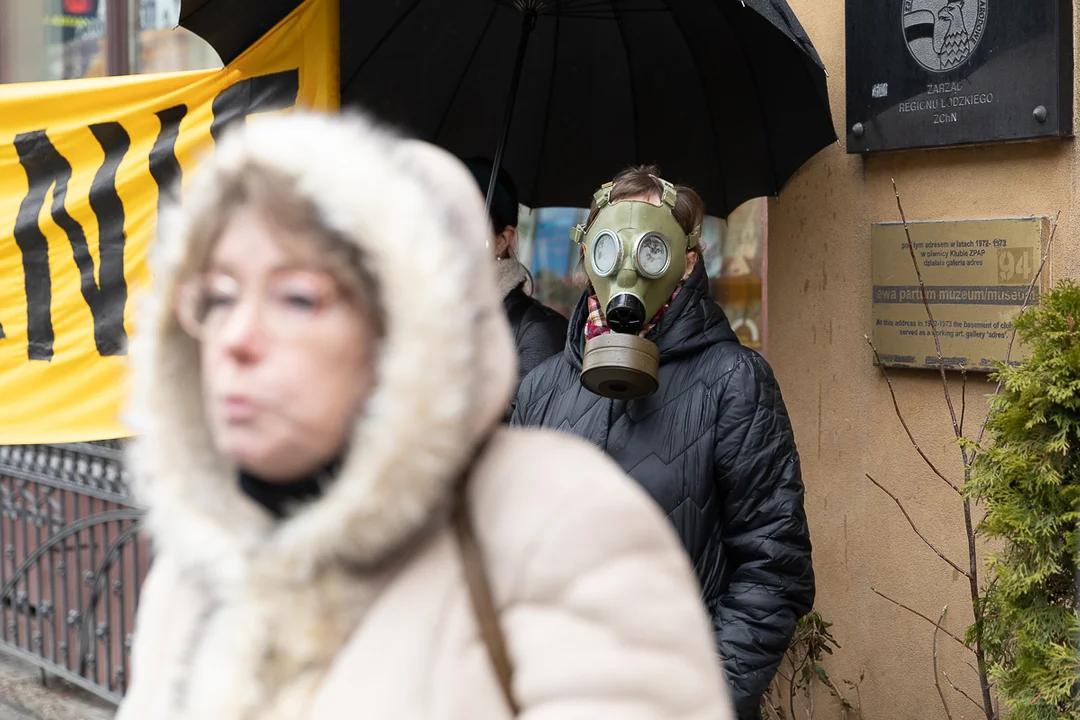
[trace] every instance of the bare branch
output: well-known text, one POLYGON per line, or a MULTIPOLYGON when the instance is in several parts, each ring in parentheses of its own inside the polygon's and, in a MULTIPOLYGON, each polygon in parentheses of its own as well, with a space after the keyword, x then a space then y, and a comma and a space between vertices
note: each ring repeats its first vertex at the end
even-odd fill
MULTIPOLYGON (((1058 227, 1060 218, 1060 209, 1055 217, 1047 243, 1038 268, 1027 289, 1023 303, 1016 319, 1020 319, 1029 307, 1035 287, 1041 277, 1048 259, 1058 227)), ((1011 359, 1011 355, 1017 332, 1014 320, 1013 329, 1007 349, 1005 360, 1005 364, 1008 365, 1011 359)))
POLYGON ((832 694, 840 701, 843 717, 847 718, 849 710, 854 708, 851 704, 832 680, 826 676, 825 684, 832 694))
MULTIPOLYGON (((966 415, 968 372, 966 366, 962 370, 961 405, 961 412, 959 425, 961 435, 965 437, 964 430, 966 415)), ((976 453, 973 448, 969 457, 967 448, 961 445, 961 452, 964 471, 964 486, 968 482, 971 467, 974 462, 976 453)))
MULTIPOLYGON (((880 597, 901 608, 923 619, 933 626, 938 627, 937 623, 925 615, 883 594, 871 586, 871 590, 880 597)), ((967 643, 954 634, 940 627, 941 632, 958 643, 966 649, 971 650, 967 643)))
POLYGON ((795 700, 797 692, 797 687, 795 681, 798 671, 798 667, 796 664, 794 654, 791 655, 792 676, 792 682, 789 688, 789 704, 791 715, 791 720, 796 720, 797 716, 795 710, 795 700))
POLYGON ((982 711, 986 710, 981 705, 968 694, 953 683, 945 671, 941 672, 952 689, 956 692, 964 697, 982 711))
POLYGON ((940 338, 929 302, 920 266, 914 247, 910 232, 910 228, 903 207, 900 195, 894 178, 892 183, 898 209, 903 225, 910 255, 917 277, 924 308, 929 321, 938 360, 938 367, 942 382, 946 402, 956 438, 962 438, 948 383, 944 359, 941 349, 940 338))
POLYGON ((938 633, 941 629, 941 625, 948 609, 948 605, 945 605, 942 610, 938 621, 935 626, 932 642, 933 669, 936 688, 944 708, 947 720, 952 720, 952 716, 939 681, 937 642, 938 633))
POLYGON ((966 396, 968 375, 966 366, 962 370, 961 406, 961 411, 959 425, 961 435, 963 435, 966 412, 966 396))
MULTIPOLYGON (((1026 292, 1024 301, 1018 314, 1016 320, 1019 320, 1028 309, 1035 286, 1042 276, 1047 261, 1058 229, 1061 211, 1059 210, 1056 214, 1047 243, 1038 268, 1026 292)), ((1012 331, 1005 356, 1004 364, 1008 366, 1011 361, 1011 356, 1017 333, 1014 319, 1012 331)), ((975 445, 981 445, 989 418, 988 414, 981 427, 975 445)), ((999 379, 993 395, 999 395, 1003 386, 1003 379, 999 379)))
POLYGON ((766 717, 770 720, 784 720, 780 712, 778 712, 777 707, 770 702, 768 702, 766 709, 766 717))
MULTIPOLYGON (((898 209, 903 225, 910 257, 918 279, 922 299, 934 341, 942 387, 956 439, 963 442, 962 420, 958 420, 954 406, 939 335, 928 297, 920 266, 898 189, 894 179, 893 187, 898 209)), ((977 536, 972 520, 971 503, 967 497, 963 499, 964 518, 969 557, 969 571, 963 571, 937 551, 920 533, 898 499, 889 493, 905 515, 913 529, 928 546, 951 566, 968 578, 976 629, 981 626, 982 618, 978 577, 977 536)), ((982 638, 977 636, 972 650, 975 655, 983 700, 981 705, 987 720, 996 720, 996 713, 992 703, 982 638)), ((1020 315, 1026 310, 1036 283, 1043 272, 1060 216, 1060 211, 1057 216, 1040 265, 1029 287, 1020 315)), ((976 449, 981 442, 987 423, 985 419, 974 447, 970 452, 961 444, 965 484, 977 455, 976 449)), ((1006 355, 1006 363, 1010 362, 1012 346, 1016 333, 1015 322, 1006 355)), ((889 492, 870 478, 872 482, 884 491, 889 492)), ((996 393, 1000 391, 1003 384, 999 381, 996 393)))
POLYGON ((873 484, 884 492, 895 502, 913 530, 920 539, 936 554, 951 567, 966 578, 971 579, 970 572, 962 568, 956 563, 951 560, 933 545, 922 533, 918 528, 898 497, 888 490, 871 476, 867 473, 866 476, 873 484))
POLYGON ((860 687, 865 677, 865 671, 860 673, 860 678, 858 682, 853 682, 849 680, 843 680, 844 684, 855 690, 856 696, 856 708, 858 720, 863 720, 861 700, 861 692, 860 687))
MULTIPOLYGON (((970 572, 969 577, 969 590, 976 631, 974 649, 982 698, 982 707, 987 720, 997 720, 997 715, 992 703, 991 686, 988 675, 985 652, 981 630, 983 622, 978 572, 977 536, 972 517, 971 501, 965 497, 963 504, 966 537, 968 542, 970 572)), ((965 473, 965 483, 970 475, 971 465, 976 457, 974 451, 970 458, 964 453, 965 473)))
POLYGON ((874 354, 877 363, 887 383, 889 389, 896 414, 910 441, 917 452, 934 474, 947 484, 959 495, 961 494, 959 487, 945 476, 934 464, 922 449, 914 437, 900 409, 894 387, 877 350, 869 336, 864 336, 874 354))

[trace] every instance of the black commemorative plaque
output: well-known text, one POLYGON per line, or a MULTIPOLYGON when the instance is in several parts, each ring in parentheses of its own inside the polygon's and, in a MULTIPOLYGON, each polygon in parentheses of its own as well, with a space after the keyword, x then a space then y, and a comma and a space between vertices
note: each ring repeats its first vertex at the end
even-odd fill
POLYGON ((1072 9, 1070 0, 846 0, 847 146, 850 154, 1066 136, 1072 135, 1073 89, 1072 9))

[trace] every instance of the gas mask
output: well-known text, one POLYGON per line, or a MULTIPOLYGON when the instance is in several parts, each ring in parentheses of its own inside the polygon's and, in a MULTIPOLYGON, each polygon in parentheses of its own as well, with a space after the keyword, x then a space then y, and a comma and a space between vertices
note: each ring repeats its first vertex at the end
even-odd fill
POLYGON ((696 246, 700 228, 688 236, 672 215, 678 193, 671 183, 660 180, 664 188, 660 206, 643 201, 627 200, 610 203, 611 182, 604 186, 593 196, 598 212, 589 227, 579 225, 571 230, 571 239, 584 247, 585 267, 611 332, 587 341, 580 380, 586 388, 599 395, 628 401, 650 395, 658 389, 659 348, 639 334, 669 300, 686 273, 686 250, 696 246))

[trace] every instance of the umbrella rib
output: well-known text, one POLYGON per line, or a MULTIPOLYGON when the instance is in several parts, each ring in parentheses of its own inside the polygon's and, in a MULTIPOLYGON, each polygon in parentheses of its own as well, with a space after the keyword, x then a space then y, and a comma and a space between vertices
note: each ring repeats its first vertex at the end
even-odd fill
MULTIPOLYGON (((560 6, 575 9, 580 9, 594 7, 610 7, 610 0, 565 0, 560 6)), ((619 11, 623 13, 632 12, 664 12, 663 4, 663 0, 654 0, 654 2, 647 2, 642 4, 637 7, 621 7, 619 11)), ((617 0, 617 2, 625 2, 625 0, 617 0)))
MULTIPOLYGON (((769 160, 769 171, 772 182, 774 195, 778 197, 780 190, 780 185, 778 181, 768 122, 768 118, 762 103, 761 89, 758 81, 757 74, 746 50, 746 45, 737 24, 731 21, 729 16, 729 23, 742 51, 742 55, 747 62, 750 78, 754 88, 757 106, 762 120, 762 126, 765 137, 766 150, 769 160)), ((727 18, 728 14, 721 2, 716 4, 727 18)), ((749 12, 758 12, 752 8, 748 8, 749 12)), ((768 22, 763 16, 762 21, 768 22)))
MULTIPOLYGON (((603 12, 612 6, 610 0, 589 0, 589 2, 570 8, 570 11, 559 11, 563 16, 570 17, 580 16, 586 13, 593 12, 603 12)), ((662 7, 629 7, 625 8, 619 8, 619 12, 623 14, 634 13, 662 13, 667 11, 662 7)), ((613 12, 608 17, 614 16, 613 12)))
POLYGON ((796 39, 801 47, 805 50, 808 43, 812 48, 812 44, 809 41, 809 37, 801 27, 797 31, 791 21, 794 16, 793 12, 789 7, 779 6, 778 13, 781 17, 791 36, 796 39))
POLYGON ((583 9, 600 6, 603 7, 608 7, 608 0, 564 0, 556 3, 556 15, 561 14, 564 9, 583 9))
POLYGON ((607 14, 603 11, 611 6, 610 0, 580 0, 580 2, 569 2, 569 9, 559 8, 558 14, 568 17, 600 19, 605 19, 609 20, 613 18, 614 14, 607 14))
POLYGON ((552 100, 557 74, 559 35, 561 27, 561 17, 559 13, 560 0, 556 0, 555 26, 553 44, 551 78, 549 86, 547 103, 545 105, 544 119, 541 132, 541 140, 535 172, 531 189, 535 194, 539 181, 541 166, 545 153, 548 136, 547 136, 551 112, 552 100))
POLYGON ((368 54, 361 62, 345 83, 341 85, 342 88, 347 87, 359 74, 365 66, 397 29, 412 13, 419 6, 423 0, 415 0, 406 11, 400 15, 374 46, 368 54))
POLYGON ((671 14, 677 28, 689 50, 695 73, 698 78, 705 102, 710 124, 713 131, 713 137, 716 160, 721 180, 725 218, 729 211, 728 206, 727 176, 724 170, 724 164, 720 148, 720 144, 716 136, 715 115, 710 100, 710 95, 706 86, 700 64, 694 48, 678 15, 673 8, 670 0, 663 1, 671 14))
POLYGON ((636 87, 634 77, 630 46, 627 38, 626 31, 621 13, 616 5, 616 0, 608 0, 618 25, 626 59, 631 101, 631 113, 633 129, 634 147, 634 163, 641 164, 640 156, 639 123, 636 87))
MULTIPOLYGON (((610 14, 606 14, 602 9, 597 9, 592 11, 584 10, 562 13, 563 17, 573 18, 600 19, 611 20, 614 16, 610 14)), ((620 12, 624 14, 647 14, 645 13, 660 14, 666 12, 661 9, 631 9, 622 9, 620 12)))
MULTIPOLYGON (((610 6, 608 0, 585 0, 580 3, 571 3, 567 10, 579 12, 593 10, 603 10, 610 6)), ((560 8, 557 12, 560 14, 571 14, 560 8)))
POLYGON ((437 142, 440 135, 463 85, 475 58, 492 23, 500 3, 493 3, 492 8, 485 25, 476 42, 470 54, 467 62, 460 75, 457 83, 432 137, 433 141, 437 142))

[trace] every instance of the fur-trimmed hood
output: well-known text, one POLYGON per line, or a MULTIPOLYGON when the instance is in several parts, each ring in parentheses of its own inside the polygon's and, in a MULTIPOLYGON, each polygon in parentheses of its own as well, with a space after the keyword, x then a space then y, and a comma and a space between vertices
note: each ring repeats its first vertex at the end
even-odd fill
POLYGON ((527 270, 516 258, 512 256, 495 260, 497 290, 500 297, 504 298, 513 290, 525 283, 529 278, 527 270))
POLYGON ((184 202, 162 215, 162 233, 155 250, 155 291, 146 304, 132 349, 136 383, 131 419, 138 436, 132 451, 137 497, 149 507, 149 529, 154 541, 181 564, 206 572, 208 583, 223 588, 257 574, 301 584, 330 563, 363 567, 378 563, 430 524, 445 505, 454 480, 480 440, 502 417, 512 392, 517 360, 496 287, 494 265, 484 241, 490 229, 474 179, 452 156, 428 144, 400 138, 359 116, 343 120, 309 113, 250 118, 247 125, 228 134, 184 188, 184 202), (323 497, 278 524, 239 490, 236 470, 213 449, 202 405, 197 343, 179 328, 172 306, 177 271, 187 251, 190 220, 206 210, 226 176, 262 167, 288 175, 320 212, 322 221, 361 247, 370 271, 377 277, 385 329, 377 356, 375 387, 356 423, 340 475, 323 497))

